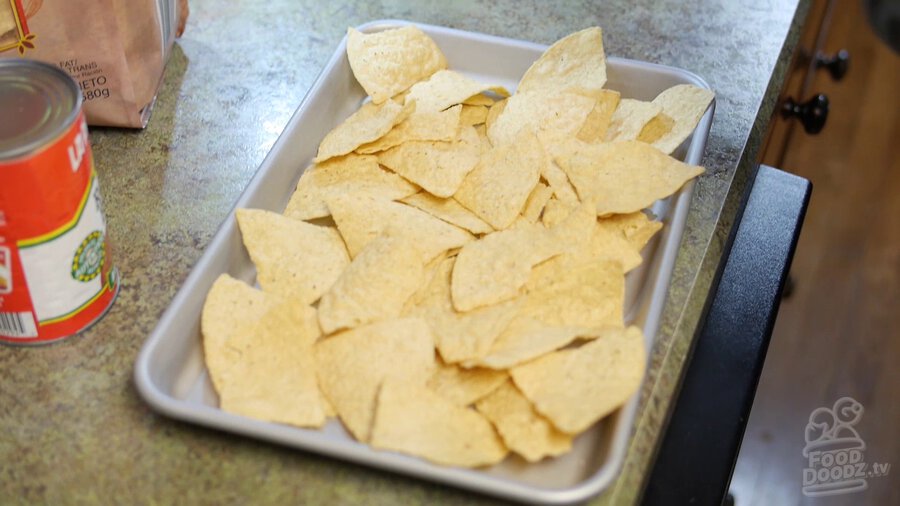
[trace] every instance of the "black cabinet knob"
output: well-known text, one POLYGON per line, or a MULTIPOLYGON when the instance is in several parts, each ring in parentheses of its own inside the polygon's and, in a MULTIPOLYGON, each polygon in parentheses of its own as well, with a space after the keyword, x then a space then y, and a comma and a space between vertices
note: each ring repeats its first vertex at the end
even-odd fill
POLYGON ((781 106, 781 113, 783 117, 788 118, 792 116, 798 118, 803 125, 805 131, 810 134, 816 134, 820 132, 824 126, 828 117, 829 107, 829 100, 827 96, 823 94, 819 94, 804 103, 797 103, 789 96, 781 106))
POLYGON ((826 68, 831 76, 836 81, 841 80, 846 74, 849 68, 850 54, 845 48, 832 55, 827 55, 820 52, 816 55, 815 65, 815 69, 826 68))

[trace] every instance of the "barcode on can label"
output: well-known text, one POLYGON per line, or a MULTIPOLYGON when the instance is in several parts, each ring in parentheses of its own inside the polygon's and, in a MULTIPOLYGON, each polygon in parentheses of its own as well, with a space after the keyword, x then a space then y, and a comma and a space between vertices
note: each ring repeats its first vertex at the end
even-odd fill
POLYGON ((0 335, 13 338, 33 338, 38 336, 37 329, 34 320, 33 314, 29 312, 0 312, 0 335))

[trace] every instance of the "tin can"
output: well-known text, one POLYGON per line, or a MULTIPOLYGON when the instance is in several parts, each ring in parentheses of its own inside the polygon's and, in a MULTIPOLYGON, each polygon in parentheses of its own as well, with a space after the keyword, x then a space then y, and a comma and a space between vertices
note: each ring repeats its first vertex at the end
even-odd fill
POLYGON ((110 259, 101 199, 82 108, 82 97, 78 86, 66 73, 54 66, 32 60, 0 60, 0 343, 25 345, 44 344, 65 338, 84 330, 102 317, 113 303, 119 288, 119 276, 110 259))

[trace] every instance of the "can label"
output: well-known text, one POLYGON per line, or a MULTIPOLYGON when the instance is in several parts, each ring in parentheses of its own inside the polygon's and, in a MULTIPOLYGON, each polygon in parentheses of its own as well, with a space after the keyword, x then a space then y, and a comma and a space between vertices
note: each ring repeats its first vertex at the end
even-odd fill
POLYGON ((84 117, 81 113, 68 131, 42 150, 21 160, 0 163, 0 341, 18 344, 37 344, 57 340, 83 330, 105 313, 114 299, 119 287, 118 273, 111 265, 100 192, 93 164, 84 117))

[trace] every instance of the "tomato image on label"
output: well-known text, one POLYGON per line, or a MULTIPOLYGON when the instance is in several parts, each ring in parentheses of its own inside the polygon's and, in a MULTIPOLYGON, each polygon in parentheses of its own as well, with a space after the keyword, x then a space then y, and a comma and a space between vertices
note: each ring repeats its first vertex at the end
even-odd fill
POLYGON ((99 229, 89 234, 81 243, 75 253, 72 263, 71 275, 73 279, 83 282, 89 282, 98 276, 101 272, 104 262, 106 253, 103 234, 99 229))

